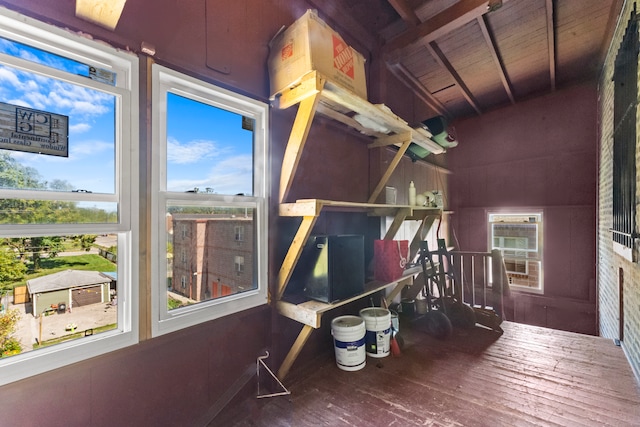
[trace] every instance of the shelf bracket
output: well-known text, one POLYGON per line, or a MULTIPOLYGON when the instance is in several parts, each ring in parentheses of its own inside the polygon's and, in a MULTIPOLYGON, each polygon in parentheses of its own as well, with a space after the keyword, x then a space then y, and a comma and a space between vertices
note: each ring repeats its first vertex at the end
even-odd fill
MULTIPOLYGON (((316 73, 313 73, 313 88, 309 89, 305 92, 306 97, 300 100, 298 109, 285 151, 281 170, 279 202, 283 203, 287 197, 301 157, 317 107, 321 92, 326 81, 324 78, 316 77, 316 73)), ((308 81, 312 80, 305 80, 302 85, 308 81)))
POLYGON ((420 246, 420 242, 424 240, 428 232, 431 228, 436 219, 440 217, 436 215, 426 215, 422 220, 422 222, 419 228, 410 244, 410 259, 413 259, 417 253, 420 246))
POLYGON ((412 140, 412 134, 410 131, 405 133, 399 134, 386 138, 381 138, 377 143, 370 144, 370 147, 374 147, 385 146, 400 143, 399 149, 390 163, 375 189, 369 198, 368 203, 374 203, 380 194, 404 155, 412 140))
POLYGON ((308 325, 304 325, 298 336, 295 341, 284 360, 281 366, 278 371, 278 378, 284 379, 288 373, 297 357, 309 338, 314 328, 308 325))
POLYGON ((278 288, 276 298, 276 300, 281 300, 294 268, 298 261, 305 243, 309 237, 312 229, 317 220, 318 216, 304 216, 296 234, 288 250, 278 274, 278 288))
POLYGON ((410 208, 404 208, 398 210, 391 225, 388 229, 383 239, 386 240, 393 240, 395 236, 410 212, 410 208))

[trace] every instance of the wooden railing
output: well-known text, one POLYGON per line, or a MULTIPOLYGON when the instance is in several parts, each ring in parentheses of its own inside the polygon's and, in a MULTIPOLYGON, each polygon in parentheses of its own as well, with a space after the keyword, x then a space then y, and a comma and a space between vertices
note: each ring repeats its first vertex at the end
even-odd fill
POLYGON ((508 293, 509 285, 503 258, 499 249, 490 252, 449 251, 452 264, 447 270, 454 272, 453 286, 455 286, 455 294, 461 297, 464 302, 474 307, 491 308, 502 318, 504 311, 504 296, 508 293))

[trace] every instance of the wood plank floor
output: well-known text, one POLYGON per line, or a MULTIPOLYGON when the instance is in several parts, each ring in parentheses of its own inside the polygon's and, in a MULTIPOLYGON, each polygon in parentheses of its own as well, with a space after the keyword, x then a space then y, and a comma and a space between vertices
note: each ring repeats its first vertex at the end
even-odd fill
POLYGON ((249 400, 242 404, 232 421, 224 420, 225 425, 250 426, 565 426, 640 426, 640 390, 621 348, 608 339, 506 322, 503 336, 480 327, 469 330, 458 330, 446 341, 436 340, 422 332, 402 326, 405 343, 401 357, 368 358, 364 370, 349 372, 339 370, 331 356, 319 357, 311 370, 291 374, 284 382, 293 394, 289 396, 249 400))

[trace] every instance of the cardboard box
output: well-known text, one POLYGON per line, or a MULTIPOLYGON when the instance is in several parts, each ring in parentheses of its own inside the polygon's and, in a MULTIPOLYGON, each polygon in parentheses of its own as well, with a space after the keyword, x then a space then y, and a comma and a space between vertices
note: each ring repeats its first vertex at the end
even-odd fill
POLYGON ((271 98, 286 88, 295 86, 306 73, 316 70, 330 81, 343 87, 353 92, 366 100, 367 96, 364 57, 354 49, 346 44, 339 34, 333 30, 322 20, 318 16, 314 10, 308 10, 305 14, 283 31, 276 35, 270 44, 270 53, 268 61, 270 80, 271 98))

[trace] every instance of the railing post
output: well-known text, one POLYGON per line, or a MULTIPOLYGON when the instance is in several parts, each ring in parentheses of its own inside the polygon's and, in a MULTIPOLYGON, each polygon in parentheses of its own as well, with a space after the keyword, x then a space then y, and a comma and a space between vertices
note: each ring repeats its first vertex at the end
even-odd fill
POLYGON ((502 256, 501 251, 497 249, 493 249, 491 252, 492 262, 492 305, 494 310, 502 320, 503 316, 504 302, 504 287, 508 285, 508 279, 506 275, 506 270, 502 256))

